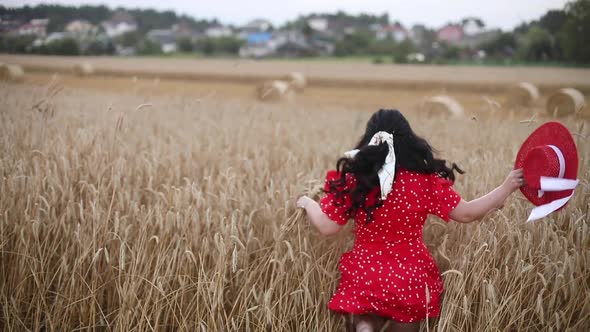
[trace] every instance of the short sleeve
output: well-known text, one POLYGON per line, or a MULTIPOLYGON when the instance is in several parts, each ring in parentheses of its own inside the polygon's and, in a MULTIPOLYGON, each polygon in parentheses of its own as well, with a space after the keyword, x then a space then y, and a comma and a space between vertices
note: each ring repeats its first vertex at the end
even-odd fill
POLYGON ((346 184, 342 186, 331 188, 329 182, 340 178, 340 173, 334 170, 332 170, 327 173, 324 186, 325 196, 321 198, 320 203, 321 210, 333 221, 340 225, 345 225, 350 218, 347 213, 347 211, 351 205, 351 198, 349 193, 345 192, 349 186, 346 184))
POLYGON ((428 213, 435 215, 447 222, 450 221, 449 215, 451 211, 457 207, 461 200, 461 196, 452 188, 453 182, 441 177, 437 174, 431 174, 431 182, 428 206, 428 213))

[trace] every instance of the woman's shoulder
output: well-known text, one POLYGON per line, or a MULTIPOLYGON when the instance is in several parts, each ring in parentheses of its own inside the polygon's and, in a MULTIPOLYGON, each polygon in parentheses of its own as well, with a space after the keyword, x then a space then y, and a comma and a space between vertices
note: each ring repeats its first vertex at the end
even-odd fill
POLYGON ((430 180, 432 177, 432 173, 422 173, 410 170, 408 170, 404 168, 400 168, 397 173, 396 176, 397 178, 423 180, 430 180))
MULTIPOLYGON (((333 182, 338 182, 342 178, 342 174, 336 170, 328 170, 325 179, 325 187, 328 188, 330 183, 333 182)), ((353 173, 347 173, 345 177, 345 187, 350 188, 354 187, 356 184, 356 179, 353 173)))
POLYGON ((396 178, 404 180, 408 180, 410 182, 425 182, 430 183, 449 182, 448 180, 442 177, 437 173, 422 173, 405 169, 401 167, 396 175, 396 178))

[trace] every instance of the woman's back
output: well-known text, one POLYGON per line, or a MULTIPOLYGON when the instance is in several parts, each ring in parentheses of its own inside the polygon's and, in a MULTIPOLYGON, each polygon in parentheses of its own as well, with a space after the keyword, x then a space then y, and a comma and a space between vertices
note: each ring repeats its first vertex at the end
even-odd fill
MULTIPOLYGON (((422 229, 428 214, 434 214, 447 221, 449 212, 460 202, 461 198, 451 187, 452 183, 434 174, 424 174, 400 169, 396 174, 392 190, 380 206, 373 211, 372 220, 367 223, 367 214, 364 209, 358 211, 355 218, 356 243, 373 243, 386 242, 395 243, 422 240, 422 229)), ((349 219, 346 212, 350 205, 350 195, 345 194, 341 199, 336 198, 337 193, 330 190, 328 182, 339 178, 339 173, 335 171, 329 171, 326 177, 326 184, 325 189, 327 194, 320 203, 325 214, 342 225, 349 219)), ((356 181, 353 177, 348 176, 346 187, 339 189, 350 192, 354 188, 356 181)), ((376 195, 370 192, 366 199, 366 206, 374 206, 376 195)), ((372 190, 379 191, 378 186, 372 190)))

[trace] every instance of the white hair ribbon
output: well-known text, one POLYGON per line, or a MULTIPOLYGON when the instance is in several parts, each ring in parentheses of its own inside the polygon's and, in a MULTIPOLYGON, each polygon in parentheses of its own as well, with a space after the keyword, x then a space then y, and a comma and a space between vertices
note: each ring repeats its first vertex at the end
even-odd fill
MULTIPOLYGON (((374 146, 384 143, 387 143, 389 150, 384 163, 378 174, 380 181, 381 199, 385 200, 392 189, 393 183, 395 176, 395 168, 396 160, 393 142, 393 135, 384 131, 380 131, 374 135, 368 144, 374 146)), ((344 153, 345 156, 349 158, 354 158, 359 151, 358 148, 344 153)))
MULTIPOLYGON (((580 180, 565 179, 563 178, 565 171, 565 159, 560 149, 552 145, 547 145, 554 150, 558 158, 560 169, 558 177, 547 177, 541 176, 540 181, 539 197, 542 197, 545 192, 555 192, 569 190, 574 190, 580 180)), ((544 217, 564 206, 571 198, 575 194, 573 193, 567 197, 555 200, 549 203, 533 208, 527 222, 533 221, 544 217)))

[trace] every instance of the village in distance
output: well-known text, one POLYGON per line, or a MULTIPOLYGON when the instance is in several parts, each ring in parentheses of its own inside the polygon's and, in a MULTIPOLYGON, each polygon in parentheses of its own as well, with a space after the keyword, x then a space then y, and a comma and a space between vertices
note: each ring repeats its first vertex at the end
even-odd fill
POLYGON ((568 29, 587 29, 588 22, 580 21, 574 6, 587 10, 584 0, 568 4, 563 10, 551 10, 537 20, 523 23, 510 32, 488 27, 487 23, 476 17, 460 18, 440 27, 430 27, 420 24, 405 26, 388 14, 376 15, 367 14, 351 15, 341 12, 300 16, 278 27, 265 18, 254 19, 242 26, 226 25, 217 20, 200 20, 170 11, 160 12, 149 9, 113 9, 103 6, 90 6, 72 7, 53 5, 26 6, 18 8, 0 7, 0 53, 59 55, 116 55, 123 56, 146 55, 182 55, 253 58, 361 58, 377 63, 491 64, 508 65, 524 63, 533 64, 578 66, 589 64, 588 44, 575 41, 586 37, 568 33, 568 29))

